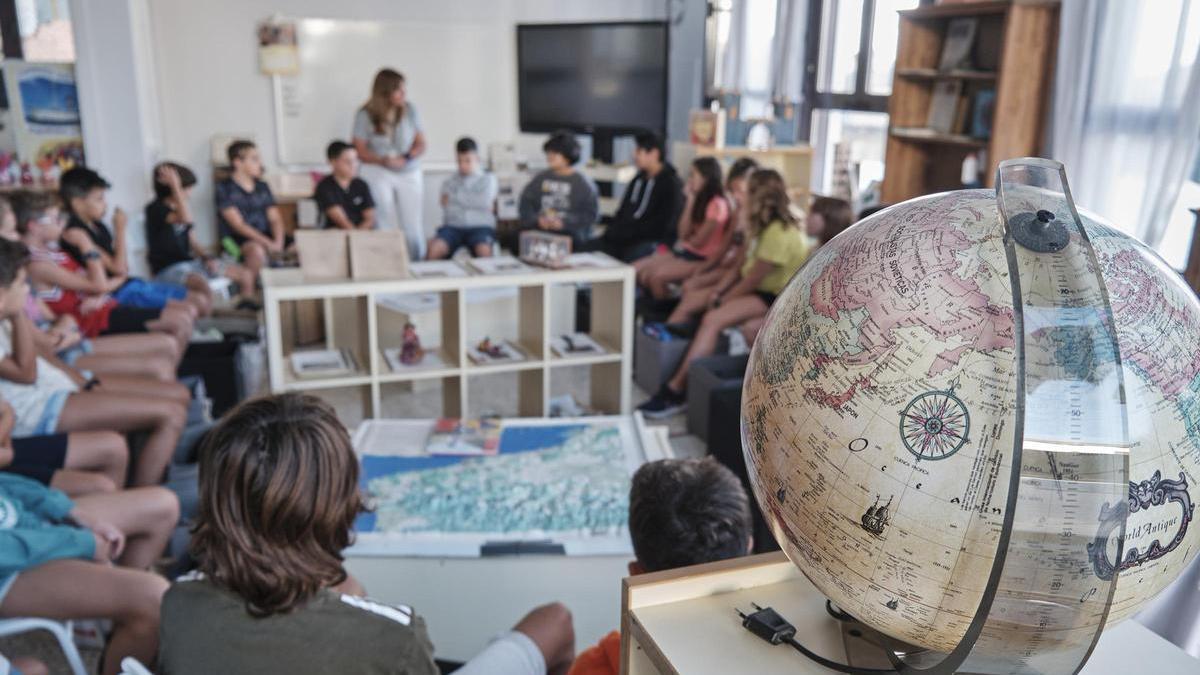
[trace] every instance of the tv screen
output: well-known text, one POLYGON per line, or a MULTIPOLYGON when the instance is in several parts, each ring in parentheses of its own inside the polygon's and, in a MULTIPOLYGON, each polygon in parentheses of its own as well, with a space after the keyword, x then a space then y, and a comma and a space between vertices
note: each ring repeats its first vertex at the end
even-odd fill
POLYGON ((523 132, 543 132, 563 128, 585 131, 631 132, 643 129, 662 132, 665 126, 667 83, 667 24, 663 22, 518 25, 518 69, 520 126, 523 132))

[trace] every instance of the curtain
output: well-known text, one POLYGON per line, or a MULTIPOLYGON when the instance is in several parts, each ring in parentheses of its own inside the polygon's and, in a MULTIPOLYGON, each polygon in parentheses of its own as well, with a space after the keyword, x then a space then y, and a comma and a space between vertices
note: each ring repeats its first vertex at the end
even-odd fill
POLYGON ((716 59, 716 88, 727 92, 761 94, 773 101, 796 102, 800 101, 804 61, 804 34, 807 15, 808 0, 733 0, 730 4, 728 38, 716 59))
POLYGON ((1050 140, 1051 156, 1065 164, 1075 202, 1110 220, 1113 224, 1154 247, 1160 243, 1200 142, 1200 0, 1158 0, 1148 3, 1119 0, 1064 0, 1061 6, 1060 31, 1050 140))

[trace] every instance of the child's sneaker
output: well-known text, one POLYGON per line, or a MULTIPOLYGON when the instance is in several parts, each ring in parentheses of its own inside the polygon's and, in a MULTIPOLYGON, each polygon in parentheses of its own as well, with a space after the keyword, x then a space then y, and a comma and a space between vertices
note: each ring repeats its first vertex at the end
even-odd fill
POLYGON ((684 394, 673 391, 668 385, 664 384, 656 394, 637 408, 645 417, 651 419, 662 419, 683 412, 687 407, 686 399, 684 394))

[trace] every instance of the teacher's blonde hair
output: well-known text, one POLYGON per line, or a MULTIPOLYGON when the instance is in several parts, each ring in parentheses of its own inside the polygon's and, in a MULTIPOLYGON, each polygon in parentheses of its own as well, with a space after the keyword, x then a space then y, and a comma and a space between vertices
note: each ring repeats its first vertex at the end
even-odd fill
POLYGON ((385 68, 378 71, 373 81, 371 95, 364 107, 377 133, 386 133, 398 124, 404 113, 404 106, 394 106, 391 101, 392 94, 404 84, 405 78, 401 73, 389 68, 385 68))

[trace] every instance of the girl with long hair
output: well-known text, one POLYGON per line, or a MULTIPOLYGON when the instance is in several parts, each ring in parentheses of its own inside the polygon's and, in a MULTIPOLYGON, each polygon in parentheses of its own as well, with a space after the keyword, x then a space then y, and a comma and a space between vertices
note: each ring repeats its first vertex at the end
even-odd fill
POLYGON ((686 355, 676 372, 651 399, 639 406, 645 416, 653 419, 665 417, 681 411, 686 407, 685 393, 689 366, 695 360, 713 354, 718 338, 724 329, 765 315, 776 297, 808 257, 810 246, 801 221, 792 212, 785 184, 779 173, 768 168, 754 173, 749 180, 748 233, 749 243, 743 264, 727 273, 711 292, 699 326, 686 355))
POLYGON ((367 183, 376 206, 378 228, 383 229, 400 229, 405 233, 409 256, 415 260, 424 259, 425 239, 422 220, 423 178, 418 158, 426 151, 426 141, 415 105, 407 100, 404 75, 385 67, 375 75, 369 100, 356 112, 352 134, 353 142, 361 163, 361 176, 367 183))
POLYGON ((725 194, 721 166, 714 157, 702 157, 694 160, 685 185, 686 201, 677 226, 677 241, 674 250, 639 261, 634 265, 638 272, 638 281, 657 299, 667 299, 669 284, 686 279, 712 259, 720 256, 728 245, 730 228, 730 204, 725 194))

